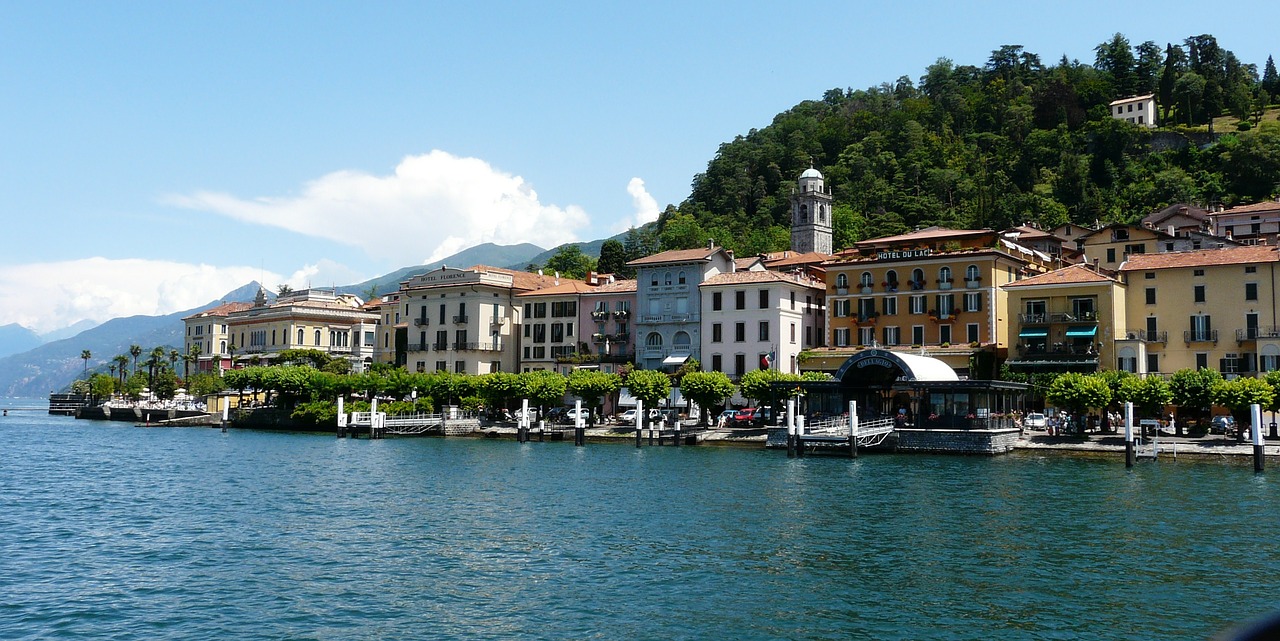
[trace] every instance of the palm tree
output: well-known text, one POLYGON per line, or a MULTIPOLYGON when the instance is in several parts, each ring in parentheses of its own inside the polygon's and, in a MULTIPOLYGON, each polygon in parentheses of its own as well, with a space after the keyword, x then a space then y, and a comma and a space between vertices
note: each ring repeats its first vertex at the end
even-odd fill
POLYGON ((88 359, 92 358, 92 354, 90 350, 86 349, 82 350, 81 357, 84 362, 84 371, 85 377, 87 380, 87 369, 88 359))
POLYGON ((109 370, 111 375, 113 379, 114 380, 117 368, 117 366, 113 361, 109 366, 109 370))
POLYGON ((154 388, 154 379, 158 369, 164 361, 165 355, 165 350, 161 347, 155 347, 150 353, 148 359, 145 364, 147 364, 149 369, 148 382, 149 386, 154 388))
POLYGON ((184 363, 184 383, 189 376, 189 367, 192 362, 197 362, 202 350, 199 344, 192 344, 189 348, 187 354, 183 357, 184 363))
POLYGON ((117 355, 112 359, 117 366, 117 371, 119 372, 121 387, 123 387, 127 372, 127 365, 129 361, 128 357, 124 355, 117 355))
POLYGON ((137 358, 141 355, 143 350, 141 346, 136 344, 132 344, 129 349, 129 353, 133 359, 133 369, 134 373, 138 373, 138 367, 137 358))
MULTIPOLYGON (((169 355, 170 369, 176 372, 176 362, 183 356, 180 352, 175 349, 171 349, 169 355)), ((184 381, 185 384, 185 378, 184 381)))

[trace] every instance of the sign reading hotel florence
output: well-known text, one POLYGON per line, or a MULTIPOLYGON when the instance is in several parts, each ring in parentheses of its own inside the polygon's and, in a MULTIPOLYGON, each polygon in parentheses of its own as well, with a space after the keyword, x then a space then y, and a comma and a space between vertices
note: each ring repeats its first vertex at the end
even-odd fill
POLYGON ((880 251, 877 255, 877 260, 891 260, 920 257, 926 257, 932 255, 932 249, 928 248, 923 249, 888 251, 880 251))
POLYGON ((510 275, 498 272, 484 272, 444 267, 415 277, 406 283, 408 287, 415 288, 464 284, 490 284, 509 287, 513 280, 510 275))

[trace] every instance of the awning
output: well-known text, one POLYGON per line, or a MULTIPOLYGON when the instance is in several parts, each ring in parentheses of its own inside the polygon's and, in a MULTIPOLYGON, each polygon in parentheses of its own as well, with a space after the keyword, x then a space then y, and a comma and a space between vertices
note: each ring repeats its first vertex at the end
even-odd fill
POLYGON ((1066 333, 1066 337, 1092 337, 1096 335, 1097 331, 1097 325, 1091 325, 1089 326, 1076 326, 1068 327, 1066 333))
POLYGON ((664 365, 678 365, 683 363, 690 358, 691 354, 686 352, 679 353, 674 353, 665 358, 663 362, 664 365))
POLYGON ((1006 365, 1012 370, 1037 369, 1068 371, 1079 369, 1090 371, 1097 368, 1099 363, 1098 359, 1068 360, 1050 360, 1018 359, 1006 361, 1006 365))
POLYGON ((1019 334, 1019 338, 1045 338, 1048 334, 1048 330, 1045 328, 1024 328, 1019 334))

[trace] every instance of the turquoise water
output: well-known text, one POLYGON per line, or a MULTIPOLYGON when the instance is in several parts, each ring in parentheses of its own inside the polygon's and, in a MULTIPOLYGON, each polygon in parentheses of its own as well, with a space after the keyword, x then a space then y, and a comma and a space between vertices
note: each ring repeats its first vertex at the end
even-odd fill
POLYGON ((718 447, 636 448, 629 444, 516 443, 509 440, 449 439, 341 440, 328 436, 85 422, 25 412, 0 420, 0 638, 9 639, 1078 639, 1201 639, 1277 607, 1276 470, 1257 477, 1247 465, 1149 462, 1127 472, 1121 461, 1017 456, 978 458, 889 455, 792 459, 779 452, 718 447))

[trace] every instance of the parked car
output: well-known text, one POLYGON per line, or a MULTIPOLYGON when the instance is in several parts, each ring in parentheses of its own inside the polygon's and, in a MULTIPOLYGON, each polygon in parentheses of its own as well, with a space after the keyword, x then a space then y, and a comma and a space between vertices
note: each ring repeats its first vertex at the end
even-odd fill
POLYGON ((556 407, 548 411, 545 417, 547 421, 553 423, 566 421, 565 415, 572 408, 556 407))
POLYGON ((739 428, 754 427, 763 424, 764 419, 763 412, 758 408, 750 407, 737 410, 728 423, 729 427, 739 428))
POLYGON ((623 412, 617 416, 617 420, 621 423, 628 424, 634 424, 636 419, 637 411, 634 407, 623 412))
POLYGON ((579 412, 584 422, 588 422, 590 420, 591 410, 585 407, 580 409, 574 408, 570 408, 566 409, 563 415, 563 419, 567 422, 576 422, 579 412))
POLYGON ((1235 427, 1235 423, 1233 417, 1226 415, 1220 415, 1212 417, 1209 429, 1210 433, 1215 434, 1225 434, 1232 433, 1235 427))
POLYGON ((1047 426, 1047 417, 1042 413, 1035 412, 1027 414, 1024 419, 1024 427, 1028 429, 1045 429, 1047 426))

